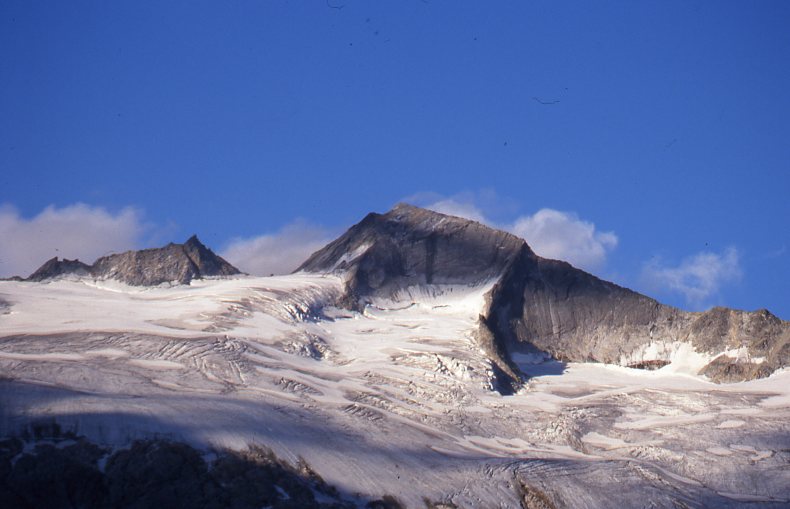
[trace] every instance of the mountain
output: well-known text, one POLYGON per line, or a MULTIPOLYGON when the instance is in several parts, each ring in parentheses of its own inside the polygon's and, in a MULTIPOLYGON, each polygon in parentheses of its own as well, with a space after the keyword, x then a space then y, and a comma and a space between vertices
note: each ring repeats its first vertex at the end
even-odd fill
POLYGON ((296 271, 343 274, 345 289, 341 304, 359 311, 376 299, 409 299, 404 290, 425 285, 454 284, 477 286, 493 282, 479 321, 478 340, 497 368, 500 390, 514 390, 521 383, 514 356, 541 351, 561 361, 613 363, 634 367, 662 367, 687 344, 712 358, 700 371, 716 381, 735 381, 767 376, 790 363, 790 324, 763 310, 753 312, 716 308, 703 313, 686 312, 594 276, 561 261, 542 258, 534 253, 523 238, 474 222, 401 203, 385 214, 371 213, 336 240, 314 254, 296 271))
POLYGON ((348 276, 346 301, 350 307, 363 308, 367 297, 378 296, 390 297, 410 286, 426 284, 454 284, 475 285, 499 278, 523 248, 528 250, 530 255, 534 255, 523 240, 511 234, 493 229, 476 222, 442 214, 404 204, 400 204, 386 214, 371 213, 340 237, 309 257, 297 270, 309 272, 346 272, 348 276))
POLYGON ((187 284, 193 279, 214 276, 228 276, 240 274, 240 271, 201 243, 197 236, 192 235, 184 244, 170 243, 163 247, 113 254, 99 258, 91 266, 77 260, 61 260, 54 258, 48 261, 26 279, 30 281, 42 281, 65 275, 87 276, 99 279, 113 279, 135 286, 153 286, 169 282, 187 284))
POLYGON ((54 257, 45 263, 29 276, 26 280, 38 282, 66 275, 91 276, 91 266, 77 260, 71 260, 65 259, 60 261, 58 257, 54 257))
MULTIPOLYGON (((476 339, 492 363, 497 389, 505 394, 516 390, 523 382, 517 359, 526 355, 544 354, 564 362, 597 362, 652 369, 662 367, 689 348, 705 357, 698 372, 723 383, 764 377, 790 364, 790 324, 764 310, 750 312, 716 307, 703 313, 686 312, 594 276, 567 263, 537 256, 524 239, 470 220, 439 213, 401 203, 385 214, 371 213, 345 233, 308 258, 296 272, 342 275, 344 286, 336 305, 358 312, 377 300, 411 301, 414 289, 459 285, 463 287, 489 287, 478 321, 476 339)), ((193 237, 184 243, 105 256, 88 265, 80 261, 52 258, 26 280, 42 281, 66 275, 113 279, 135 286, 152 286, 167 282, 186 284, 195 278, 236 275, 241 272, 193 237)))
MULTIPOLYGON (((63 277, 56 285, 0 280, 0 501, 3 508, 77 506, 81 507, 352 508, 456 508, 493 507, 550 508, 777 508, 790 506, 790 369, 768 374, 785 363, 787 323, 765 311, 747 312, 717 308, 701 313, 686 313, 562 263, 538 257, 521 238, 470 221, 404 205, 384 214, 372 214, 309 259, 297 274, 269 277, 221 277, 190 285, 165 285, 149 292, 123 285, 86 284, 78 278, 63 277), (711 380, 750 380, 716 386, 711 380)), ((56 258, 37 273, 43 279, 78 273, 150 284, 230 270, 195 239, 182 244, 106 257, 91 265, 56 258)))

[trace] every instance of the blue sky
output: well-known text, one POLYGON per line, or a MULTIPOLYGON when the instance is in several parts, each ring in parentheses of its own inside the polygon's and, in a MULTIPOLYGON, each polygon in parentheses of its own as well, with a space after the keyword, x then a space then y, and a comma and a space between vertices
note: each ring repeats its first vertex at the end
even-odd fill
POLYGON ((748 309, 766 307, 789 320, 790 239, 790 5, 786 2, 482 2, 416 1, 60 2, 3 1, 0 5, 0 275, 36 267, 45 255, 92 257, 110 251, 183 240, 193 232, 215 248, 261 270, 268 270, 267 251, 294 259, 373 211, 384 211, 403 199, 463 213, 521 234, 550 253, 560 253, 597 274, 685 308, 699 309, 716 304, 748 309))

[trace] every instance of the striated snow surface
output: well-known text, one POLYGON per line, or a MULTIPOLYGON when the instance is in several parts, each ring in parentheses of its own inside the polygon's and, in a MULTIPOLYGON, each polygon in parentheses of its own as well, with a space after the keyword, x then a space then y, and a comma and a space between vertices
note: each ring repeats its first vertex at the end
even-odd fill
POLYGON ((123 447, 135 438, 160 437, 186 441, 205 450, 265 445, 290 462, 303 457, 320 476, 350 497, 393 495, 409 507, 424 507, 424 499, 471 507, 788 507, 790 498, 790 371, 780 372, 769 378, 737 384, 714 384, 690 373, 706 359, 684 345, 651 345, 634 360, 666 360, 670 364, 653 372, 599 364, 563 364, 536 354, 520 354, 514 359, 531 378, 518 394, 504 397, 491 390, 492 366, 474 340, 478 317, 490 284, 475 287, 430 285, 405 289, 391 301, 375 301, 361 314, 331 307, 343 291, 338 277, 297 274, 293 276, 193 281, 189 286, 144 289, 115 283, 60 280, 48 283, 0 282, 0 302, 8 302, 0 317, 0 435, 17 435, 35 422, 56 420, 61 427, 103 444, 123 447))

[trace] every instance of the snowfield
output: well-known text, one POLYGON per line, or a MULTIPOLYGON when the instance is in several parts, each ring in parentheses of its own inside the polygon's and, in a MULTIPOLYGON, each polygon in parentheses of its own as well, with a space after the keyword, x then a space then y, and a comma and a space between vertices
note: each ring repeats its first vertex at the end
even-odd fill
POLYGON ((670 364, 653 372, 600 364, 563 364, 539 355, 518 355, 515 359, 530 378, 521 392, 509 397, 492 391, 492 367, 473 336, 489 286, 427 286, 409 289, 392 301, 376 301, 361 314, 331 307, 343 290, 340 277, 298 274, 290 276, 193 281, 189 286, 142 288, 84 280, 59 280, 48 283, 0 282, 0 356, 0 435, 18 435, 34 422, 54 420, 62 427, 100 443, 123 448, 136 438, 161 437, 183 440, 204 450, 265 445, 290 462, 302 456, 323 479, 350 497, 393 495, 409 507, 424 507, 424 498, 463 507, 599 507, 786 507, 790 505, 790 371, 780 372, 767 379, 735 384, 715 384, 693 374, 706 360, 686 344, 654 344, 645 349, 637 360, 670 359, 670 364))

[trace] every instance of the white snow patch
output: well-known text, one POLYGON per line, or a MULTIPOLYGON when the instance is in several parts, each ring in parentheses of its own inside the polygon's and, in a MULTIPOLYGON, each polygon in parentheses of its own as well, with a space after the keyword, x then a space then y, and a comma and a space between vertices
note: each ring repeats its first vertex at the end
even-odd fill
POLYGON ((341 265, 345 266, 349 264, 367 252, 373 244, 369 242, 360 245, 355 249, 351 252, 345 253, 337 260, 332 269, 332 271, 337 270, 341 265))
POLYGON ((760 364, 765 361, 765 357, 752 357, 747 346, 742 346, 734 349, 728 349, 716 356, 716 358, 722 356, 735 360, 736 363, 749 363, 760 364))
POLYGON ((716 428, 723 429, 732 429, 741 427, 746 424, 744 420, 727 420, 720 423, 716 428))
POLYGON ((715 414, 711 413, 704 413, 695 415, 659 416, 653 416, 629 422, 617 422, 613 426, 620 429, 635 430, 645 430, 666 427, 674 427, 707 422, 715 419, 715 414))
POLYGON ((697 352, 690 343, 678 341, 671 342, 663 341, 654 341, 638 348, 629 354, 621 356, 619 364, 623 366, 630 366, 653 361, 660 361, 668 363, 659 371, 695 375, 712 361, 719 357, 724 356, 734 360, 738 363, 754 363, 759 364, 765 361, 765 357, 753 357, 746 346, 732 349, 728 349, 716 354, 697 352))
POLYGON ((376 308, 389 310, 404 309, 411 305, 418 306, 423 310, 439 316, 462 312, 477 318, 483 310, 485 303, 485 296, 495 284, 496 280, 489 280, 476 285, 438 284, 427 284, 410 286, 397 292, 389 299, 374 299, 371 304, 376 308))
POLYGON ((26 361, 42 361, 46 362, 69 361, 80 361, 86 359, 83 355, 71 353, 54 352, 50 353, 36 353, 34 354, 26 353, 4 352, 0 351, 0 358, 4 359, 26 361))
POLYGON ((663 341, 654 341, 638 348, 630 354, 621 356, 619 364, 623 366, 627 366, 654 361, 663 361, 669 363, 659 369, 665 372, 691 374, 696 376, 712 359, 712 355, 696 352, 691 344, 678 341, 671 342, 663 341))
POLYGON ((124 350, 115 348, 100 348, 86 351, 84 355, 91 356, 104 357, 114 359, 129 357, 130 353, 124 350))
POLYGON ((131 359, 127 362, 134 365, 154 370, 178 370, 185 369, 185 366, 179 363, 167 360, 149 359, 131 359))
POLYGON ((596 432, 590 432, 581 437, 581 441, 596 447, 608 450, 624 448, 642 447, 647 446, 659 445, 663 442, 660 440, 654 440, 631 443, 625 441, 617 438, 606 436, 596 432))

